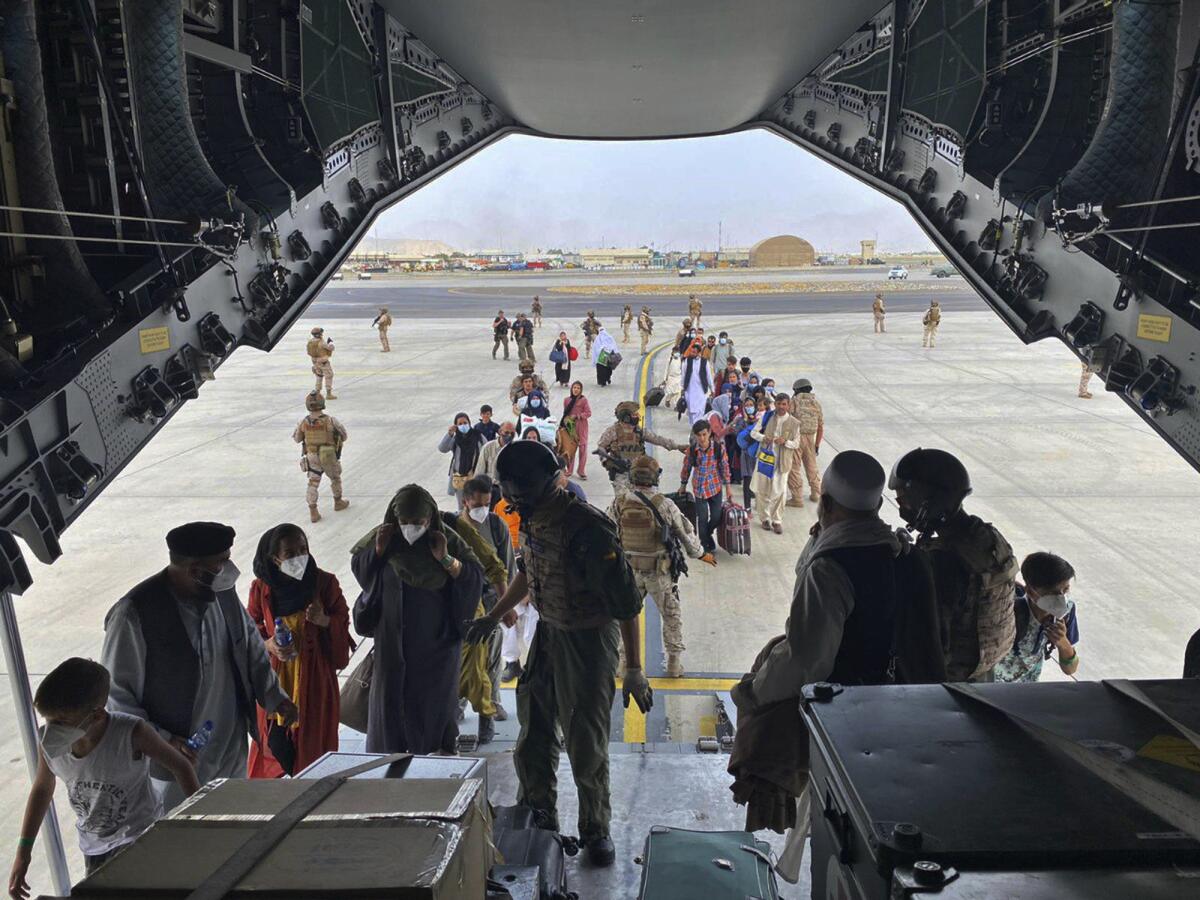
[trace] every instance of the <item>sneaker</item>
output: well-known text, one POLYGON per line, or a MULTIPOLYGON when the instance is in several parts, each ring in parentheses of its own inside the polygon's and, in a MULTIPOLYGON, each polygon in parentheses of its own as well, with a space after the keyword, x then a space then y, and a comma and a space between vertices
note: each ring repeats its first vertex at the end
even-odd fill
POLYGON ((615 847, 608 835, 590 840, 585 843, 585 850, 588 862, 595 867, 602 868, 611 866, 615 861, 615 847))
POLYGON ((523 673, 523 668, 519 660, 515 660, 506 664, 505 668, 501 675, 501 681, 506 682, 518 679, 523 673))
POLYGON ((761 526, 763 530, 770 531, 772 530, 770 521, 762 520, 761 526))

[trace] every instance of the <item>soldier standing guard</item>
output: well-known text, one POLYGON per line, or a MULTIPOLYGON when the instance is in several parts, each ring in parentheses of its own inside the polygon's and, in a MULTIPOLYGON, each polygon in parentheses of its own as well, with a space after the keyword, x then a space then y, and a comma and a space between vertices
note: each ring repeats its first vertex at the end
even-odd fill
POLYGON ((884 299, 882 293, 876 293, 873 304, 874 333, 885 333, 885 319, 886 311, 884 299))
POLYGON ((653 321, 650 314, 650 308, 647 306, 643 306, 637 320, 637 325, 641 340, 641 355, 646 354, 649 341, 653 331, 653 321))
POLYGON ((539 296, 534 295, 531 305, 531 312, 533 324, 540 328, 542 325, 542 317, 543 309, 539 296))
POLYGON ((306 402, 308 413, 298 424, 293 434, 294 441, 302 445, 301 468, 308 476, 306 498, 310 511, 310 518, 313 523, 320 521, 321 517, 317 507, 319 485, 323 475, 328 476, 333 497, 335 511, 342 511, 351 504, 342 497, 342 488, 340 455, 342 446, 348 438, 348 434, 339 421, 324 412, 325 400, 317 390, 307 395, 306 402))
POLYGON ((923 316, 923 347, 932 349, 935 345, 936 334, 941 320, 940 303, 936 300, 932 300, 930 307, 923 316))
POLYGON ((320 393, 324 381, 325 399, 336 399, 333 389, 333 380, 334 374, 331 362, 331 357, 334 350, 334 346, 331 340, 324 337, 322 327, 314 327, 311 332, 312 337, 307 343, 306 350, 312 361, 312 371, 316 377, 315 392, 320 393))
POLYGON ((622 329, 622 344, 629 344, 630 336, 630 328, 633 322, 634 318, 630 304, 625 304, 620 320, 620 324, 622 329))
POLYGON ((541 617, 516 691, 520 732, 513 755, 519 786, 516 802, 534 809, 539 826, 558 832, 557 773, 560 749, 565 746, 578 795, 578 832, 591 865, 612 866, 616 854, 610 835, 611 809, 608 749, 620 642, 624 645, 626 664, 621 689, 626 708, 632 699, 644 714, 653 706, 653 693, 641 665, 637 620, 644 602, 610 521, 604 514, 558 487, 559 469, 555 452, 540 442, 520 440, 508 444, 497 457, 497 472, 504 497, 518 509, 523 551, 518 573, 492 611, 468 624, 465 639, 472 643, 486 642, 504 615, 529 593, 541 617))
POLYGON ((658 608, 661 622, 666 675, 670 678, 681 678, 685 672, 680 658, 684 650, 681 608, 678 590, 678 576, 687 572, 686 565, 680 566, 682 553, 714 566, 716 562, 712 553, 704 551, 693 527, 673 501, 656 491, 662 467, 649 455, 634 459, 629 476, 632 486, 629 492, 617 495, 611 506, 610 517, 616 522, 622 547, 631 565, 639 592, 652 598, 658 608))
POLYGON ((812 393, 812 384, 808 379, 800 378, 794 382, 791 415, 799 422, 800 444, 796 450, 792 467, 788 473, 790 499, 786 502, 788 506, 803 507, 803 476, 807 476, 810 488, 809 499, 818 503, 821 492, 821 475, 816 459, 823 436, 824 421, 821 404, 812 393))
POLYGON ((695 294, 690 294, 688 300, 688 312, 694 326, 698 328, 700 327, 703 305, 702 301, 698 299, 695 294))
POLYGON ((381 307, 379 316, 374 320, 373 325, 378 328, 380 342, 381 344, 381 352, 390 352, 390 346, 388 338, 388 330, 391 326, 393 321, 386 307, 381 307))

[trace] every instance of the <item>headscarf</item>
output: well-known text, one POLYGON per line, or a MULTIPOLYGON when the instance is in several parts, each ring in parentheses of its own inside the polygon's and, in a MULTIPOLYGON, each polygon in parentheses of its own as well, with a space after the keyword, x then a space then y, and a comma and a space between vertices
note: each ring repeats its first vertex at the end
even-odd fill
POLYGON ((292 523, 284 523, 267 530, 261 537, 252 563, 253 574, 270 588, 270 608, 275 617, 284 617, 300 611, 309 605, 315 595, 317 567, 310 553, 307 567, 300 581, 285 575, 273 558, 272 550, 279 539, 290 533, 304 533, 292 523))
POLYGON ((454 420, 456 424, 454 438, 454 443, 458 453, 457 474, 469 476, 475 469, 481 442, 481 434, 471 427, 465 435, 458 430, 457 425, 459 418, 466 418, 469 427, 471 423, 469 415, 464 412, 460 412, 455 415, 454 420))
POLYGON ((711 399, 711 411, 720 415, 721 423, 728 423, 731 416, 732 399, 729 394, 724 393, 711 399))
POLYGON ((548 418, 550 414, 544 394, 539 390, 536 389, 527 396, 525 405, 522 409, 522 414, 533 418, 542 419, 548 418), (532 401, 535 398, 539 399, 541 403, 538 407, 533 406, 532 401))
POLYGON ((598 362, 601 352, 606 350, 611 353, 617 351, 617 345, 615 339, 609 334, 605 328, 601 327, 594 340, 593 345, 592 356, 593 364, 599 364, 598 362))
MULTIPOLYGON (((400 518, 427 518, 429 523, 426 533, 414 544, 409 545, 398 528, 385 552, 385 559, 404 584, 417 588, 433 591, 439 590, 447 584, 449 576, 437 560, 433 558, 429 548, 429 533, 434 532, 444 533, 447 540, 447 553, 462 561, 478 562, 470 549, 457 534, 444 528, 435 502, 431 494, 420 485, 410 484, 401 488, 389 502, 383 523, 398 526, 400 518)), ((352 547, 351 554, 355 555, 374 544, 378 528, 374 528, 352 547)))

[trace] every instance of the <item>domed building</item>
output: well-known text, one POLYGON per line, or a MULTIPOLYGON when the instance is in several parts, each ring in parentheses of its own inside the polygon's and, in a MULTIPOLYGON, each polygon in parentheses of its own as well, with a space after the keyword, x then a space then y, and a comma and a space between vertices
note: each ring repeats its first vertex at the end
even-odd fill
POLYGON ((811 244, 801 238, 791 235, 780 235, 763 240, 754 245, 749 252, 749 265, 756 268, 763 267, 789 267, 810 266, 815 264, 816 254, 811 244))

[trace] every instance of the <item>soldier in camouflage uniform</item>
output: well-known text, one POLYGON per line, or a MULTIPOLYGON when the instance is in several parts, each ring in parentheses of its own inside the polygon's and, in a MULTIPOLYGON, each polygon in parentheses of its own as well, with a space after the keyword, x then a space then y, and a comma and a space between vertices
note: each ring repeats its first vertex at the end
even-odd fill
POLYGON ((641 341, 641 355, 646 354, 649 341, 653 332, 653 322, 648 305, 643 307, 637 319, 637 325, 641 341))
POLYGON ((696 328, 700 328, 703 308, 703 302, 699 300, 695 294, 689 294, 688 311, 693 324, 696 328))
POLYGON ((518 719, 522 725, 513 756, 519 784, 517 803, 533 808, 540 826, 559 831, 556 776, 561 746, 565 745, 579 797, 578 832, 592 865, 611 866, 616 856, 610 836, 611 811, 608 752, 619 643, 623 643, 627 662, 621 690, 626 708, 631 698, 644 713, 653 706, 652 691, 641 666, 637 624, 643 601, 610 519, 558 486, 559 462, 550 447, 535 441, 514 441, 501 451, 496 465, 503 495, 519 509, 523 551, 518 573, 492 611, 467 625, 467 642, 486 641, 502 617, 530 592, 541 617, 517 690, 518 719))
POLYGON ((378 329, 379 338, 381 346, 381 352, 390 352, 390 344, 388 338, 388 330, 394 322, 387 308, 381 306, 379 315, 373 323, 378 329))
POLYGON ((331 358, 334 348, 332 341, 324 337, 322 328, 314 327, 311 332, 311 337, 306 346, 306 351, 312 361, 312 371, 316 378, 315 392, 320 393, 324 381, 326 399, 336 399, 333 389, 333 380, 334 374, 331 362, 331 358))
POLYGON ((808 379, 800 378, 793 383, 791 414, 800 424, 800 444, 796 451, 792 466, 788 473, 790 499, 786 502, 788 506, 803 507, 803 477, 807 476, 810 488, 809 499, 815 502, 819 501, 821 492, 821 474, 816 460, 823 437, 823 411, 821 405, 812 392, 812 385, 808 379))
POLYGON ((654 599, 660 615, 667 678, 680 678, 684 673, 681 657, 684 650, 681 610, 678 589, 678 576, 672 573, 669 540, 672 535, 688 556, 716 566, 714 555, 704 551, 693 527, 673 502, 656 490, 662 467, 648 455, 635 459, 630 472, 631 490, 615 497, 609 515, 617 525, 622 548, 632 568, 639 592, 654 599), (663 523, 669 528, 669 535, 664 538, 663 523))
POLYGON ((325 400, 317 390, 306 396, 306 407, 309 412, 299 423, 293 433, 294 442, 302 444, 301 469, 307 473, 308 483, 306 497, 312 523, 318 522, 321 517, 317 507, 319 485, 323 475, 328 476, 334 500, 334 511, 345 510, 351 503, 343 498, 342 471, 340 460, 341 447, 349 437, 346 430, 336 419, 324 413, 325 400))
POLYGON ((961 461, 946 451, 918 448, 898 459, 889 480, 889 488, 895 489, 901 517, 920 535, 916 545, 928 551, 934 575, 948 681, 992 682, 996 664, 1011 651, 1016 637, 1015 589, 1018 566, 1009 544, 993 525, 963 511, 962 502, 971 491, 970 479, 961 461))
POLYGON ((932 349, 935 345, 936 334, 940 323, 941 316, 940 305, 937 300, 932 300, 930 307, 924 315, 922 320, 923 328, 923 347, 932 349))
POLYGON ((543 319, 543 309, 539 295, 534 295, 531 305, 531 315, 534 326, 541 328, 543 319))
POLYGON ((630 337, 630 328, 634 320, 631 305, 625 304, 620 320, 620 324, 622 329, 622 344, 628 344, 630 337))
POLYGON ((519 374, 511 381, 509 392, 510 402, 516 403, 516 398, 522 394, 522 380, 526 377, 532 377, 534 382, 534 388, 542 393, 544 397, 549 398, 548 389, 546 383, 542 377, 534 373, 535 364, 532 360, 527 359, 519 361, 519 374))
MULTIPOLYGON (((615 407, 616 422, 605 430, 596 445, 609 455, 632 464, 637 458, 646 455, 646 443, 685 453, 689 445, 679 443, 639 427, 640 405, 634 401, 623 401, 615 407)), ((628 471, 622 471, 619 463, 602 461, 612 480, 615 494, 619 496, 630 488, 628 471)))
POLYGON ((583 354, 586 357, 590 357, 593 342, 600 329, 600 324, 595 316, 594 310, 589 310, 586 318, 581 324, 581 329, 585 339, 585 346, 583 354))
POLYGON ((1094 372, 1086 360, 1081 363, 1082 367, 1078 390, 1078 397, 1084 399, 1091 399, 1094 395, 1087 389, 1094 374, 1094 372))
POLYGON ((877 293, 874 298, 873 305, 874 333, 886 333, 885 322, 886 311, 884 299, 882 293, 877 293))

